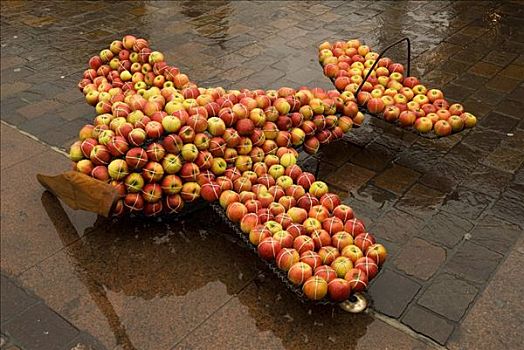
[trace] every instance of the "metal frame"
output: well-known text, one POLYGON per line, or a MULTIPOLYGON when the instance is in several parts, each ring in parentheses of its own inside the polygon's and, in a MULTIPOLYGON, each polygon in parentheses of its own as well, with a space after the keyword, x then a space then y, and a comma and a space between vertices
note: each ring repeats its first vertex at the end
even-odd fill
POLYGON ((405 41, 407 42, 407 76, 410 76, 411 58, 411 43, 409 37, 405 37, 401 39, 390 45, 383 50, 370 68, 368 72, 363 81, 358 88, 355 94, 356 97, 367 80, 379 61, 388 50, 392 48, 405 41))

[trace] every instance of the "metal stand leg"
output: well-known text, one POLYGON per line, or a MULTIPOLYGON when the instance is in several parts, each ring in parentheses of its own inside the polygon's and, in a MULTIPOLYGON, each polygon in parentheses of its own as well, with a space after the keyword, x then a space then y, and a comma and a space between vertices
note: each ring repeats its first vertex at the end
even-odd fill
POLYGON ((367 301, 366 297, 361 293, 355 293, 347 300, 343 302, 339 303, 339 307, 343 310, 350 313, 360 313, 364 311, 367 307, 368 302, 367 301))

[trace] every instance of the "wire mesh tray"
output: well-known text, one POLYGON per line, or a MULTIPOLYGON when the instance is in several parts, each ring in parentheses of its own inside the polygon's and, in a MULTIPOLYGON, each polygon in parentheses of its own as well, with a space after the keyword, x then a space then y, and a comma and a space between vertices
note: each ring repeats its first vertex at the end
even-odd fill
MULTIPOLYGON (((397 119, 394 123, 385 121, 381 115, 374 114, 369 112, 365 107, 359 106, 359 111, 366 115, 368 115, 381 120, 388 124, 395 126, 404 131, 409 132, 424 138, 431 139, 435 139, 463 133, 470 130, 465 128, 458 132, 455 132, 447 136, 438 136, 434 133, 433 129, 427 133, 422 133, 416 130, 413 126, 409 127, 402 127, 397 119)), ((405 41, 407 44, 407 75, 405 76, 410 76, 411 56, 411 43, 409 38, 405 37, 388 46, 380 53, 378 57, 370 68, 368 73, 365 77, 354 95, 356 97, 369 77, 379 61, 388 50, 398 45, 405 41)), ((329 78, 334 86, 335 80, 334 78, 329 78)), ((321 63, 319 62, 320 66, 323 68, 321 63)), ((343 92, 343 89, 338 91, 343 92)))
MULTIPOLYGON (((301 288, 296 286, 290 282, 285 273, 281 270, 273 263, 263 259, 261 259, 268 268, 279 277, 282 281, 290 290, 296 294, 300 301, 306 303, 306 302, 323 305, 336 305, 337 303, 325 298, 317 301, 313 301, 307 298, 304 294, 301 288)), ((258 256, 257 247, 252 244, 249 240, 246 234, 243 233, 236 224, 232 223, 227 217, 225 212, 221 206, 217 202, 211 203, 211 207, 214 211, 231 230, 235 234, 258 256)))

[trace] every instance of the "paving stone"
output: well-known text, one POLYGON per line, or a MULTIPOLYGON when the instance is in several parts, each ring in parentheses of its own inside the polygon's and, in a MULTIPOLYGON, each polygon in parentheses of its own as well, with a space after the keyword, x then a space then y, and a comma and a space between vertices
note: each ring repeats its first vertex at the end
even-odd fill
POLYGON ((423 221, 398 209, 393 208, 380 218, 374 222, 370 230, 378 238, 385 239, 402 245, 423 228, 423 221))
POLYGON ((345 135, 344 139, 348 140, 349 142, 358 146, 363 147, 372 142, 381 132, 377 128, 369 127, 369 120, 372 118, 368 115, 366 119, 361 127, 354 127, 352 132, 345 135))
POLYGON ((469 146, 480 149, 484 151, 491 151, 497 147, 500 143, 502 139, 506 137, 504 133, 500 132, 495 132, 487 128, 478 127, 474 129, 464 138, 463 143, 469 146))
POLYGON ((395 204, 396 209, 400 209, 420 218, 426 218, 432 216, 445 198, 445 194, 441 192, 417 183, 395 204))
POLYGON ((524 54, 520 54, 512 63, 520 66, 524 66, 524 54))
POLYGON ((48 349, 58 349, 67 344, 76 337, 79 333, 77 329, 43 304, 37 304, 19 315, 16 319, 2 325, 2 332, 7 332, 10 336, 18 341, 22 348, 47 350, 48 349))
POLYGON ((494 198, 485 194, 473 191, 464 187, 460 187, 447 196, 442 206, 442 210, 453 214, 462 218, 470 219, 474 219, 480 216, 480 215, 494 200, 494 198))
MULTIPOLYGON (((499 269, 494 277, 463 320, 448 342, 448 348, 455 350, 468 349, 495 349, 499 348, 512 349, 517 349, 521 348, 522 339, 521 335, 524 331, 524 324, 521 319, 524 312, 524 305, 521 301, 524 292, 521 267, 524 263, 524 250, 520 252, 515 250, 508 257, 499 269)), ((524 240, 520 239, 521 245, 524 240)))
POLYGON ((507 98, 514 101, 520 101, 522 100, 522 96, 524 96, 524 86, 520 86, 516 88, 515 88, 511 93, 507 95, 507 98))
POLYGON ((452 248, 462 240, 470 232, 474 225, 467 220, 458 217, 446 212, 440 211, 428 221, 420 232, 420 237, 430 241, 438 243, 447 247, 452 248))
POLYGON ((373 179, 374 184, 379 187, 386 189, 397 194, 402 194, 417 180, 420 175, 420 173, 405 167, 399 165, 393 164, 392 166, 384 171, 373 179))
POLYGON ((386 211, 390 209, 393 204, 397 199, 397 196, 389 192, 368 183, 367 185, 351 192, 352 196, 349 201, 353 209, 360 215, 364 215, 366 218, 375 219, 382 215, 386 211))
POLYGON ((519 120, 496 112, 492 112, 481 120, 479 124, 480 125, 489 129, 496 130, 503 132, 509 132, 518 124, 519 120))
POLYGON ((524 150, 516 149, 505 147, 499 146, 482 161, 483 164, 499 169, 503 171, 514 173, 517 169, 518 170, 524 161, 524 150))
POLYGON ((84 332, 80 332, 80 334, 76 337, 68 344, 65 347, 65 349, 70 350, 106 350, 107 348, 102 344, 97 339, 90 335, 84 332))
POLYGON ((462 101, 464 100, 472 94, 476 89, 466 86, 457 84, 456 81, 452 82, 453 83, 448 84, 442 88, 443 91, 446 97, 447 98, 458 101, 462 101))
POLYGON ((45 100, 26 106, 17 110, 17 113, 19 113, 23 116, 28 119, 32 119, 37 118, 43 115, 48 112, 50 112, 57 109, 60 105, 58 102, 50 100, 45 100))
POLYGON ((467 47, 457 52, 452 54, 453 60, 469 63, 469 62, 476 61, 480 60, 485 54, 485 52, 481 52, 475 51, 470 47, 467 47))
POLYGON ((487 78, 472 74, 468 73, 466 73, 459 75, 453 82, 453 84, 458 85, 469 90, 473 90, 473 91, 483 87, 488 80, 487 78))
POLYGON ((453 74, 459 74, 466 71, 472 66, 472 62, 461 62, 453 60, 449 60, 439 68, 445 72, 453 74))
POLYGON ((340 141, 342 142, 331 143, 321 148, 318 154, 322 162, 326 162, 331 164, 337 167, 341 166, 349 160, 351 156, 360 151, 362 149, 348 142, 340 141))
POLYGON ((511 133, 506 135, 506 136, 501 143, 501 147, 506 148, 510 148, 518 150, 520 150, 524 149, 524 130, 515 130, 511 133))
MULTIPOLYGON (((494 106, 487 103, 479 99, 477 95, 480 91, 484 91, 481 89, 476 92, 467 99, 462 102, 463 106, 464 104, 465 109, 476 116, 478 120, 481 120, 494 109, 494 106)), ((501 98, 505 98, 504 94, 501 98)), ((476 128, 471 131, 478 130, 476 128)))
POLYGON ((471 95, 470 98, 473 100, 477 100, 483 103, 491 106, 495 106, 496 105, 506 97, 506 94, 502 92, 487 88, 483 88, 485 89, 480 89, 471 95))
POLYGON ((469 67, 469 72, 478 75, 486 77, 492 77, 501 69, 498 66, 490 63, 483 62, 479 62, 475 64, 470 68, 469 67))
MULTIPOLYGON (((403 151, 407 148, 414 144, 419 138, 418 136, 394 125, 386 122, 381 122, 380 126, 382 133, 379 137, 374 140, 375 142, 385 146, 394 151, 399 152, 403 151)), ((378 124, 382 120, 378 119, 374 119, 374 124, 378 124)))
MULTIPOLYGON (((316 46, 325 38, 332 40, 357 36, 379 49, 395 39, 394 35, 376 27, 376 23, 405 15, 405 9, 397 3, 323 3, 275 2, 211 4, 182 3, 174 7, 166 3, 138 5, 134 3, 78 3, 73 7, 57 2, 30 10, 25 5, 12 2, 2 7, 2 119, 29 128, 50 144, 64 146, 73 140, 83 122, 94 116, 94 110, 85 104, 75 85, 85 66, 85 58, 95 53, 114 37, 133 30, 139 35, 149 36, 151 30, 156 33, 153 45, 166 53, 166 57, 201 83, 223 85, 227 87, 277 88, 283 84, 332 87, 322 75, 315 58, 316 46), (132 14, 133 22, 115 15, 115 11, 132 14), (59 79, 65 70, 69 77, 59 79), (351 31, 347 26, 348 20, 353 24, 351 31)), ((372 218, 378 232, 391 240, 391 250, 399 251, 415 233, 425 240, 453 247, 471 230, 471 222, 442 211, 433 217, 434 209, 420 217, 430 218, 424 231, 422 220, 391 206, 403 192, 410 194, 399 206, 409 211, 403 204, 425 205, 430 200, 422 195, 420 200, 415 199, 409 187, 435 189, 442 193, 453 191, 460 182, 462 189, 477 193, 503 195, 488 211, 508 224, 522 219, 522 207, 518 201, 518 189, 508 188, 507 181, 515 171, 514 184, 522 183, 522 140, 515 128, 524 129, 521 101, 524 91, 516 82, 521 80, 524 57, 521 53, 523 37, 519 30, 522 7, 517 3, 462 3, 431 2, 410 4, 410 23, 407 27, 391 21, 389 31, 401 31, 412 38, 414 61, 412 71, 439 88, 450 87, 449 98, 465 99, 464 105, 478 117, 481 126, 471 132, 439 140, 423 140, 394 126, 367 120, 364 126, 344 138, 348 143, 343 152, 331 145, 321 156, 320 175, 335 178, 344 189, 354 188, 353 197, 348 199, 363 216, 372 218), (493 117, 492 111, 517 120, 511 131, 516 136, 507 138, 508 120, 493 117), (491 22, 496 14, 503 14, 503 20, 491 22), (359 155, 350 153, 368 145, 359 155), (382 171, 371 183, 370 178, 378 171, 382 171), (391 168, 392 157, 396 157, 395 165, 391 168), (354 155, 353 164, 347 163, 354 155)), ((511 233, 494 243, 495 250, 508 250, 515 234, 513 229, 507 228, 511 233)), ((275 327, 269 328, 283 339, 287 338, 275 327)), ((349 348, 355 347, 356 340, 345 344, 349 348)), ((462 204, 469 213, 468 200, 462 204)), ((269 323, 258 318, 257 325, 269 323)), ((474 229, 470 240, 476 239, 474 229)), ((299 347, 303 342, 292 342, 299 347)))
POLYGON ((487 154, 487 152, 479 150, 462 143, 459 143, 454 146, 446 156, 444 161, 447 161, 453 169, 463 168, 470 171, 477 167, 479 163, 487 154))
POLYGON ((416 171, 423 173, 430 172, 433 167, 445 154, 447 150, 439 149, 434 149, 428 148, 423 145, 416 143, 408 149, 402 152, 396 160, 396 163, 416 171))
POLYGON ((432 312, 414 304, 413 306, 409 307, 402 319, 402 323, 407 325, 417 332, 428 336, 440 344, 444 346, 455 328, 455 324, 444 318, 439 316, 432 312))
POLYGON ((460 164, 461 161, 449 155, 448 155, 433 166, 432 171, 425 174, 420 178, 419 182, 424 185, 444 193, 451 193, 462 181, 468 177, 468 169, 464 166, 457 166, 456 162, 460 164))
POLYGON ((91 106, 84 103, 77 102, 77 103, 68 104, 66 107, 59 110, 55 114, 65 121, 71 121, 81 119, 91 122, 96 116, 91 106))
POLYGON ((425 82, 426 81, 435 85, 436 86, 444 86, 454 80, 457 76, 457 74, 446 72, 441 69, 442 68, 438 68, 424 75, 425 82))
POLYGON ((442 248, 418 238, 413 238, 404 246, 394 262, 395 266, 400 270, 404 272, 409 276, 413 276, 422 280, 426 280, 430 279, 440 266, 446 260, 446 251, 442 248))
POLYGON ((478 289, 467 282, 460 280, 453 276, 448 274, 441 274, 434 279, 432 283, 421 295, 417 302, 418 304, 427 308, 453 321, 459 321, 464 315, 466 311, 477 295, 478 289))
POLYGON ((359 165, 370 170, 378 172, 385 168, 396 155, 396 153, 391 149, 376 142, 371 142, 373 143, 368 144, 365 148, 351 157, 352 163, 359 165))
POLYGON ((496 75, 496 76, 492 78, 489 82, 486 83, 486 87, 495 90, 500 91, 506 93, 510 92, 515 88, 521 83, 521 80, 514 79, 508 78, 499 74, 496 75))
POLYGON ((514 183, 517 184, 524 185, 524 167, 521 167, 515 174, 515 176, 513 180, 514 183))
POLYGON ((369 293, 373 301, 373 307, 378 311, 392 317, 399 318, 413 298, 418 292, 420 289, 420 285, 412 280, 394 271, 385 268, 374 280, 368 290, 369 293))
POLYGON ((498 74, 500 75, 511 79, 523 81, 524 79, 524 67, 518 65, 512 64, 507 66, 498 74))
POLYGON ((37 118, 31 119, 19 125, 19 128, 33 135, 38 137, 45 131, 52 128, 56 125, 60 125, 64 123, 64 120, 55 114, 53 113, 51 114, 47 114, 40 116, 37 118))
POLYGON ((490 212, 499 217, 524 227, 524 223, 522 218, 524 217, 524 203, 522 200, 524 193, 522 189, 522 185, 512 184, 495 203, 491 209, 490 207, 490 212))
POLYGON ((501 254, 506 254, 517 240, 522 236, 522 229, 517 225, 491 215, 487 215, 481 219, 472 231, 470 241, 474 243, 490 249, 501 254))
POLYGON ((444 267, 445 270, 458 276, 463 279, 478 283, 482 283, 486 282, 495 270, 502 259, 502 255, 494 252, 476 244, 466 241, 447 262, 444 267))
MULTIPOLYGON (((459 144, 463 137, 463 134, 455 134, 444 138, 430 139, 419 137, 417 141, 415 142, 414 146, 426 148, 428 152, 431 151, 435 152, 435 157, 439 158, 438 154, 444 155, 449 151, 459 144)), ((432 156, 434 154, 429 154, 432 156)))
POLYGON ((371 171, 351 163, 346 163, 335 172, 330 174, 326 178, 326 182, 330 183, 344 190, 352 191, 356 190, 364 184, 376 174, 371 171))
POLYGON ((480 164, 478 167, 468 174, 467 178, 462 182, 461 186, 495 197, 502 192, 503 192, 512 179, 512 175, 510 173, 506 172, 480 164))
POLYGON ((345 349, 381 348, 385 338, 389 339, 388 346, 400 349, 427 349, 423 343, 379 320, 373 319, 370 315, 362 314, 354 317, 337 308, 302 305, 291 292, 281 291, 281 282, 273 276, 268 276, 261 282, 251 283, 199 326, 193 332, 175 345, 172 349, 207 349, 211 348, 226 349, 319 349, 329 347, 339 347, 345 349), (311 332, 313 328, 315 332, 313 337, 311 332))
POLYGON ((0 292, 1 290, 0 307, 1 311, 0 316, 0 323, 4 324, 6 322, 14 318, 37 303, 39 302, 35 297, 26 293, 23 289, 19 287, 10 279, 2 274, 0 276, 1 285, 0 292))
POLYGON ((498 66, 505 66, 515 59, 515 58, 519 56, 510 52, 506 52, 498 50, 492 50, 481 60, 498 66))
POLYGON ((15 96, 21 92, 29 89, 33 86, 32 85, 28 83, 20 81, 15 81, 17 82, 7 83, 1 84, 1 93, 0 97, 2 101, 3 100, 9 97, 14 96, 15 96))

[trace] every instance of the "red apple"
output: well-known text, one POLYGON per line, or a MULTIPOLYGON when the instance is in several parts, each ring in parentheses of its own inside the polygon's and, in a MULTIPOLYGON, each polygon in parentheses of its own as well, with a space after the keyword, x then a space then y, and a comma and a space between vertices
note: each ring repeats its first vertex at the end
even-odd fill
POLYGON ((259 223, 259 219, 257 214, 255 213, 247 213, 247 214, 243 216, 240 222, 240 227, 243 233, 249 234, 259 223))
POLYGON ((308 193, 305 193, 304 195, 300 197, 297 201, 297 205, 302 208, 308 211, 309 212, 313 206, 315 206, 319 204, 319 200, 315 197, 308 193))
POLYGON ((288 272, 288 278, 292 283, 296 285, 300 285, 304 283, 305 281, 311 277, 313 273, 312 268, 308 265, 302 262, 297 262, 291 266, 288 272))
POLYGON ((293 248, 297 250, 300 254, 306 251, 310 250, 314 250, 315 246, 313 240, 308 236, 304 235, 300 235, 294 239, 293 246, 293 248))
POLYGON ((234 222, 240 222, 243 216, 244 216, 248 213, 247 209, 244 204, 236 202, 233 202, 228 205, 226 210, 226 214, 229 219, 234 222))
POLYGON ((343 256, 343 250, 345 247, 353 244, 353 237, 348 233, 344 231, 342 231, 335 233, 332 237, 332 245, 334 246, 341 251, 343 256))
POLYGON ((337 217, 342 220, 343 224, 344 223, 349 220, 354 218, 354 213, 351 207, 348 206, 343 204, 340 204, 333 209, 333 215, 337 217))
POLYGON ((328 212, 332 212, 335 208, 341 204, 341 200, 340 200, 339 196, 333 193, 325 193, 320 199, 320 204, 322 205, 330 211, 328 212))
POLYGON ((362 252, 366 252, 369 247, 374 244, 375 244, 375 239, 372 234, 365 232, 367 233, 362 233, 354 237, 354 245, 355 245, 360 248, 362 252))
POLYGON ((343 230, 349 233, 354 237, 366 231, 365 227, 362 221, 356 218, 355 218, 346 222, 343 230))
POLYGON ((331 241, 331 237, 327 231, 322 229, 318 230, 315 230, 315 231, 311 233, 311 238, 312 238, 315 245, 315 249, 319 249, 325 246, 330 246, 332 242, 331 241))
POLYGON ((433 128, 433 123, 430 118, 426 117, 422 117, 415 120, 414 126, 417 131, 422 133, 426 133, 430 132, 433 128))
POLYGON ((304 282, 303 289, 304 294, 311 300, 319 300, 325 297, 327 293, 328 287, 327 282, 323 279, 317 276, 310 277, 304 282))
POLYGON ((378 266, 374 260, 370 258, 366 257, 362 257, 355 262, 354 267, 361 270, 366 273, 368 280, 370 280, 375 277, 378 272, 378 266))
POLYGON ((366 251, 366 257, 368 257, 372 259, 380 266, 384 263, 387 257, 387 252, 385 247, 381 244, 374 244, 370 246, 369 246, 366 251))
POLYGON ((144 206, 144 201, 142 195, 139 193, 128 193, 124 199, 124 204, 127 209, 131 212, 138 212, 143 210, 144 206))
POLYGON ((339 278, 344 278, 347 272, 353 268, 353 264, 351 260, 347 257, 343 256, 339 256, 332 262, 330 266, 334 269, 336 273, 339 278))
POLYGON ((332 301, 336 301, 338 302, 343 301, 349 298, 351 291, 351 286, 350 282, 342 278, 334 278, 328 285, 328 292, 329 296, 332 301))
POLYGON ((456 115, 451 115, 449 119, 448 118, 448 123, 449 123, 452 129, 452 132, 459 132, 463 130, 464 126, 464 121, 460 116, 456 115))
POLYGON ((326 265, 321 265, 315 269, 314 274, 316 276, 318 276, 325 280, 328 284, 329 283, 334 279, 337 277, 336 272, 330 266, 326 265))
POLYGON ((249 239, 251 243, 257 246, 262 241, 267 238, 271 237, 271 233, 268 228, 267 228, 263 225, 259 224, 252 229, 249 234, 249 239))
POLYGON ((296 264, 299 260, 299 256, 298 252, 294 249, 290 248, 282 248, 281 250, 276 257, 276 263, 279 268, 284 271, 289 271, 292 265, 296 264))
POLYGON ((347 257, 354 263, 363 256, 363 252, 355 245, 351 244, 346 246, 341 250, 342 255, 347 257))
POLYGON ((272 237, 268 237, 261 241, 258 245, 257 249, 259 256, 263 259, 268 260, 272 260, 276 258, 281 249, 281 245, 280 244, 277 240, 272 237))
POLYGON ((332 246, 325 246, 321 248, 320 248, 318 252, 322 260, 323 264, 327 265, 331 265, 334 260, 340 255, 338 249, 332 246))
POLYGON ((440 120, 435 123, 434 128, 435 134, 438 136, 447 136, 451 134, 452 130, 452 128, 450 124, 445 120, 440 120))
POLYGON ((351 289, 354 292, 359 292, 364 290, 367 289, 368 279, 368 278, 365 272, 360 269, 354 268, 347 272, 344 278, 346 280, 350 283, 351 289))
POLYGON ((293 223, 285 229, 295 238, 301 235, 304 235, 305 233, 305 229, 303 225, 301 224, 293 223))

